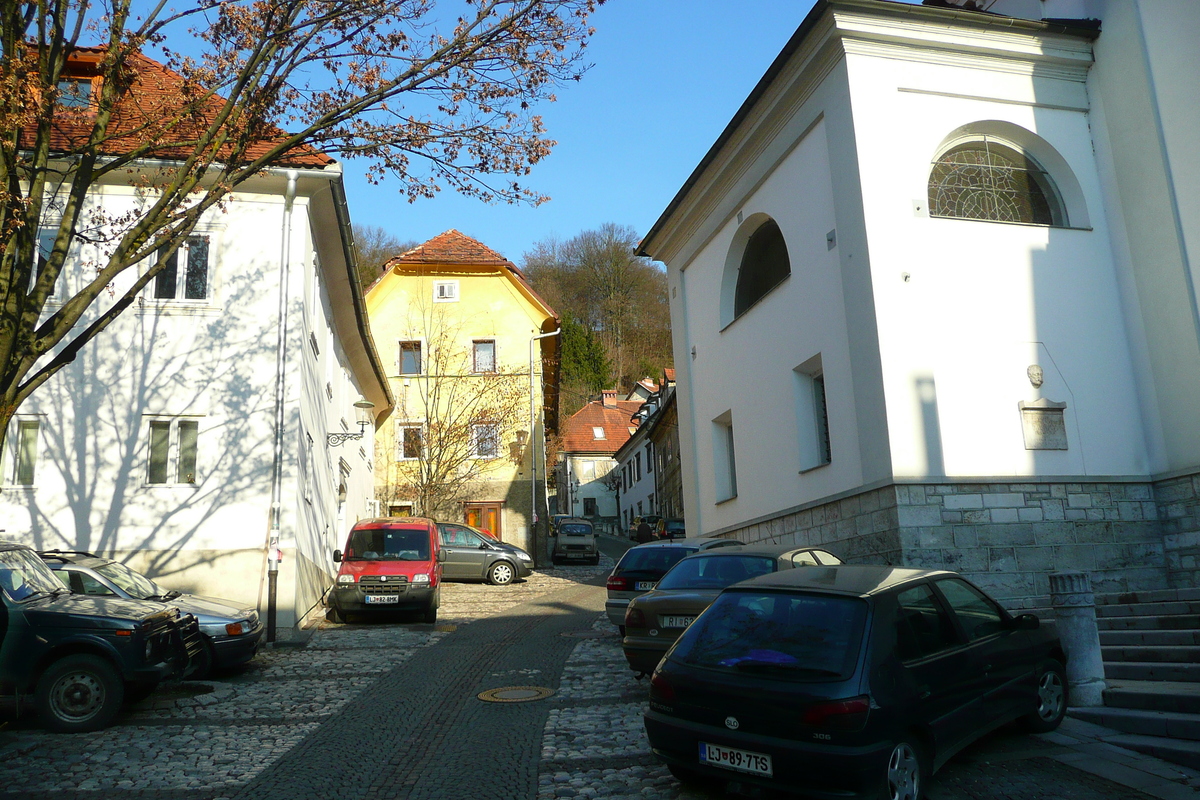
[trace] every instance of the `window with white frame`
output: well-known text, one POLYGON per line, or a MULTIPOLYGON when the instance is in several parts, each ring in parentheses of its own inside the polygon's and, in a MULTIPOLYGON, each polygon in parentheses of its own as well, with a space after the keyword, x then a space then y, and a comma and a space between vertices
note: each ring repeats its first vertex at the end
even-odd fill
POLYGON ((457 302, 459 299, 459 281, 455 280, 448 280, 444 281, 434 281, 433 286, 433 300, 435 303, 440 302, 457 302))
POLYGON ((641 453, 635 454, 634 469, 634 481, 639 483, 642 478, 642 468, 641 453))
POLYGON ((594 440, 606 440, 606 433, 604 427, 600 426, 593 426, 592 430, 594 440))
POLYGON ((0 481, 7 485, 30 487, 34 485, 37 462, 40 426, 40 422, 37 418, 18 417, 10 427, 4 452, 0 461, 0 481))
POLYGON ((209 296, 210 250, 210 238, 206 235, 189 236, 179 248, 165 258, 167 264, 154 279, 153 298, 163 300, 206 300, 209 296))
MULTIPOLYGON (((51 253, 57 236, 57 230, 43 229, 39 231, 34 257, 34 268, 31 272, 29 290, 32 290, 38 278, 43 271, 51 253)), ((63 294, 62 286, 65 269, 60 272, 53 289, 48 298, 52 300, 59 300, 63 294)))
POLYGON ((798 440, 799 469, 803 472, 831 463, 831 451, 825 381, 821 358, 819 354, 793 369, 798 440))
POLYGON ((492 340, 474 340, 473 345, 473 373, 493 373, 497 371, 496 364, 496 342, 492 340))
POLYGON ((646 443, 646 469, 647 473, 653 473, 654 453, 652 443, 646 443))
POLYGON ((713 420, 712 424, 714 473, 716 502, 722 502, 737 497, 736 461, 734 432, 731 412, 728 411, 713 420))
POLYGON ((472 424, 472 452, 475 458, 489 459, 498 457, 500 440, 499 424, 490 422, 472 424))
POLYGON ((193 485, 197 483, 198 420, 191 418, 158 418, 149 420, 149 445, 147 483, 152 485, 173 484, 193 485))
POLYGON ((397 460, 412 460, 419 459, 423 452, 423 427, 419 424, 399 424, 397 428, 397 460))
POLYGON ((420 341, 400 341, 399 346, 399 369, 401 375, 414 375, 421 374, 422 364, 422 345, 420 341))

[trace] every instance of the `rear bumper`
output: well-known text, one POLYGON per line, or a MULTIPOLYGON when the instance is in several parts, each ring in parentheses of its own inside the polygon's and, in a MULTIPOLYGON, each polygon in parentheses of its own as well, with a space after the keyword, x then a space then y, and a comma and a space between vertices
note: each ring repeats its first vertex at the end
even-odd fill
POLYGON ((890 744, 885 743, 859 747, 811 744, 761 735, 741 733, 680 719, 648 709, 644 716, 645 728, 653 752, 661 761, 688 769, 716 780, 735 780, 784 791, 803 792, 804 796, 832 800, 878 797, 885 777, 890 744), (701 741, 772 756, 773 777, 766 777, 707 765, 699 761, 699 745, 701 741))
POLYGON ((668 648, 644 647, 623 645, 623 651, 630 668, 636 672, 651 673, 659 663, 668 648))
POLYGON ((609 620, 615 625, 620 626, 624 626, 624 619, 626 610, 629 603, 629 599, 611 599, 606 601, 605 606, 605 610, 609 620))

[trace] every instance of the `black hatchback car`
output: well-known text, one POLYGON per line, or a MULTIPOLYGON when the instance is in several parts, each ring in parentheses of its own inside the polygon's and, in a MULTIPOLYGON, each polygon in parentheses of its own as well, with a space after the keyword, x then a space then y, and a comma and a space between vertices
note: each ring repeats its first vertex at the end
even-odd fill
POLYGON ((832 566, 772 573, 729 587, 682 635, 654 672, 645 726, 652 749, 681 781, 696 782, 725 778, 828 798, 860 797, 917 800, 924 796, 926 778, 962 747, 1009 721, 1019 720, 1032 732, 1056 729, 1067 709, 1065 654, 1056 635, 1031 614, 1012 617, 979 589, 955 573, 876 566, 832 566))

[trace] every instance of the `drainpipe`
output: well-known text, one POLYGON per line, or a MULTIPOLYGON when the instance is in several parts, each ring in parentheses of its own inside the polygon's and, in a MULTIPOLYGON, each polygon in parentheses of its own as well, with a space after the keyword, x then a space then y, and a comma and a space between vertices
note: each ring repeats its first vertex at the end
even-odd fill
POLYGON ((285 393, 285 364, 287 321, 287 310, 290 264, 290 244, 292 213, 298 175, 297 170, 288 170, 285 198, 280 264, 280 283, 274 416, 274 444, 267 552, 268 566, 268 596, 266 640, 270 643, 276 641, 278 570, 282 555, 280 546, 282 495, 285 393))
MULTIPOLYGON (((535 335, 530 338, 529 355, 530 444, 533 449, 531 453, 531 497, 530 522, 534 553, 535 565, 538 565, 542 548, 537 539, 536 470, 537 466, 536 449, 534 438, 536 430, 535 423, 535 400, 534 383, 535 379, 534 356, 534 345, 538 340, 559 335, 561 328, 551 332, 535 335)), ((545 451, 544 432, 543 430, 542 441, 543 457, 545 451)))

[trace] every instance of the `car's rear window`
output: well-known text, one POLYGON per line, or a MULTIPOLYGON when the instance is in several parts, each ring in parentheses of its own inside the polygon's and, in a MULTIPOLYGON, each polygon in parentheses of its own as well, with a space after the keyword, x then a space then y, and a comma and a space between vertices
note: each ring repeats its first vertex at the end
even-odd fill
POLYGON ((651 575, 656 578, 660 577, 687 555, 697 551, 693 548, 679 547, 655 547, 633 548, 627 551, 615 569, 616 574, 634 573, 651 575))
POLYGON ((847 678, 853 671, 862 640, 867 604, 860 599, 816 594, 735 591, 724 593, 684 635, 671 656, 688 664, 711 669, 770 675, 774 678, 802 681, 827 681, 847 678))
POLYGON ((735 583, 775 571, 776 560, 768 557, 730 554, 684 559, 677 563, 658 584, 656 589, 723 589, 735 583))
POLYGON ((423 528, 410 529, 396 528, 371 528, 352 531, 344 558, 348 560, 409 560, 426 561, 430 559, 430 537, 427 529, 423 528))
POLYGON ((592 526, 578 523, 569 523, 559 525, 559 533, 567 535, 591 535, 593 532, 592 526))

